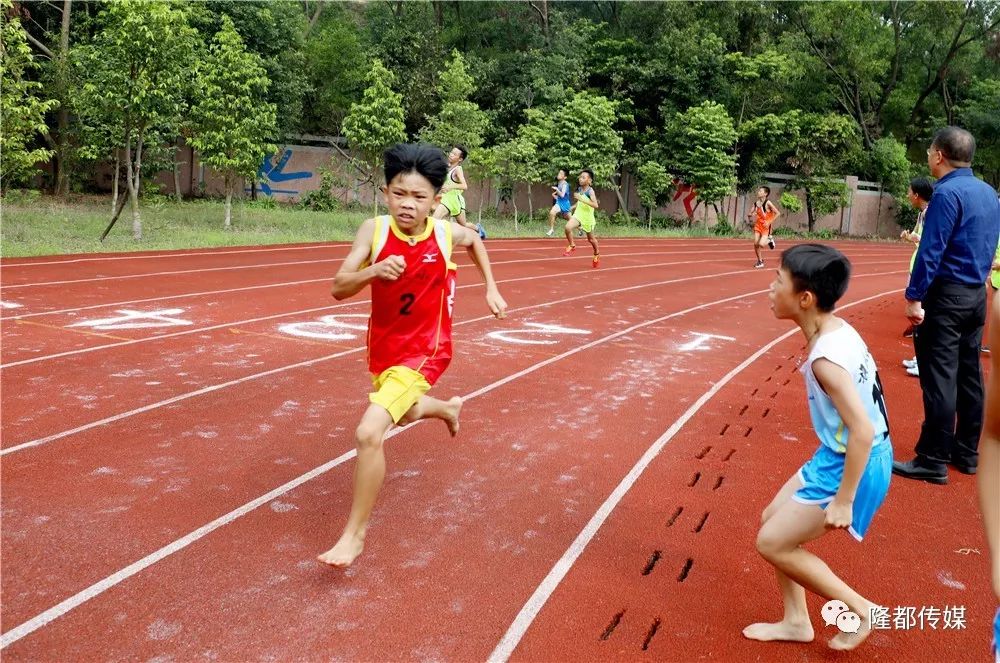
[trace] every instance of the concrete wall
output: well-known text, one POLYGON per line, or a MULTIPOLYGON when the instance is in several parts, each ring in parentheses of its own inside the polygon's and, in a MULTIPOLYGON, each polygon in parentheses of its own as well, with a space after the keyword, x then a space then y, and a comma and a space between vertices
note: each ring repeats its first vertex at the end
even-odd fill
MULTIPOLYGON (((323 168, 335 173, 334 195, 346 203, 372 204, 375 193, 370 182, 366 182, 341 150, 328 146, 285 144, 264 159, 258 170, 257 195, 285 202, 297 202, 306 192, 320 188, 323 168)), ((898 236, 900 229, 894 220, 895 204, 890 195, 881 195, 876 185, 859 181, 857 177, 848 177, 844 180, 849 190, 850 204, 830 215, 817 220, 816 229, 828 229, 848 235, 861 236, 869 235, 898 236)), ((177 158, 182 163, 180 176, 182 195, 218 195, 223 193, 222 177, 199 163, 197 156, 189 146, 181 145, 177 158)), ((513 202, 497 203, 497 192, 490 182, 469 177, 470 188, 465 195, 470 216, 474 219, 479 210, 498 206, 501 213, 513 213, 513 202)), ((754 194, 728 196, 718 204, 720 212, 736 227, 746 227, 746 214, 755 199, 754 194)), ((690 206, 697 202, 685 192, 678 191, 671 202, 654 213, 680 219, 688 218, 685 202, 690 206)), ((783 212, 776 226, 803 230, 808 227, 803 192, 795 192, 803 203, 803 211, 796 213, 783 212)), ((633 215, 642 215, 642 210, 632 177, 626 173, 623 180, 622 199, 633 215)), ((530 187, 530 207, 548 209, 552 203, 550 181, 530 187)), ((791 176, 769 173, 763 182, 772 188, 771 200, 777 203, 791 176)), ((610 216, 620 209, 620 203, 614 191, 597 189, 601 210, 610 216)), ((717 222, 715 208, 698 204, 694 210, 693 221, 711 226, 717 222)), ((529 188, 523 184, 516 187, 514 199, 519 214, 527 214, 529 209, 529 188)), ((174 189, 172 172, 158 173, 155 179, 169 193, 174 189)), ((96 184, 109 190, 111 185, 110 168, 105 168, 95 175, 96 184)), ((249 185, 244 188, 247 196, 250 192, 249 185)))

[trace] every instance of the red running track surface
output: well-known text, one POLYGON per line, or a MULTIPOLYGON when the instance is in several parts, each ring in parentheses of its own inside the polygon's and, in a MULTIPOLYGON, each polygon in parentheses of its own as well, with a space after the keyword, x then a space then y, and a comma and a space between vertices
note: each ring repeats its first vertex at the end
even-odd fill
MULTIPOLYGON (((350 504, 353 429, 368 400, 361 331, 337 323, 364 324, 366 297, 340 305, 328 297, 329 282, 347 247, 332 245, 5 261, 1 267, 3 311, 2 385, 3 655, 11 660, 118 659, 423 659, 610 660, 796 660, 828 657, 818 600, 811 598, 818 641, 807 645, 753 644, 740 636, 743 625, 778 616, 778 589, 753 544, 759 513, 782 483, 814 449, 798 367, 802 338, 771 316, 765 301, 772 270, 751 270, 747 243, 730 240, 606 240, 601 270, 592 270, 584 248, 565 260, 556 241, 490 241, 487 245, 511 313, 503 322, 487 317, 477 274, 463 256, 456 316, 456 357, 434 394, 468 396, 459 439, 430 422, 397 431, 387 442, 388 474, 363 556, 346 572, 331 571, 314 560, 338 535, 350 504), (141 312, 175 310, 171 326, 105 330, 81 324, 141 312), (565 333, 540 333, 539 325, 559 325, 565 333), (721 336, 691 348, 699 333, 721 336)), ((864 544, 837 532, 813 547, 852 583, 883 606, 965 606, 967 628, 877 631, 850 660, 986 659, 991 603, 973 479, 954 474, 947 488, 896 481, 864 544)), ((842 313, 867 339, 882 372, 897 455, 907 458, 920 423, 919 386, 897 366, 911 349, 899 335, 908 251, 902 246, 842 243, 856 270, 842 313)))

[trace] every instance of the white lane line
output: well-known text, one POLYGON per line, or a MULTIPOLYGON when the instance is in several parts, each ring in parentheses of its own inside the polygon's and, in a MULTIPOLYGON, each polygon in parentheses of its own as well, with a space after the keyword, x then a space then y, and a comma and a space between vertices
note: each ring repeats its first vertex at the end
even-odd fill
MULTIPOLYGON (((366 349, 363 346, 356 348, 297 363, 276 368, 182 394, 74 428, 0 450, 0 457, 22 450, 39 446, 82 432, 177 402, 270 375, 360 352, 366 349)), ((742 270, 735 272, 728 272, 647 283, 605 291, 593 292, 557 300, 511 309, 511 313, 544 308, 587 298, 659 286, 710 278, 715 278, 743 273, 751 270, 742 270)), ((455 327, 491 319, 492 315, 480 317, 455 323, 455 327)), ((904 273, 902 269, 898 271, 856 275, 853 278, 870 277, 904 273)))
MULTIPOLYGON (((93 346, 1 364, 0 369, 4 369, 112 348, 127 346, 230 327, 314 312, 368 304, 371 300, 359 298, 348 302, 322 307, 299 310, 267 316, 223 323, 172 333, 155 335, 132 340, 93 346)), ((592 268, 573 272, 564 272, 496 281, 499 285, 524 281, 531 281, 583 274, 593 274, 592 268)), ((608 268, 603 271, 616 271, 678 265, 713 263, 719 262, 717 260, 702 260, 669 262, 608 268)), ((461 289, 481 287, 481 284, 475 283, 457 286, 461 289)), ((740 272, 748 272, 752 270, 740 270, 740 272)))
MULTIPOLYGON (((26 449, 39 446, 82 432, 181 401, 253 380, 298 368, 305 367, 321 362, 364 351, 364 345, 360 347, 264 371, 178 395, 128 411, 41 438, 23 443, 0 450, 0 457, 26 449)), ((742 272, 726 272, 707 275, 648 283, 605 291, 588 293, 558 300, 512 309, 509 313, 547 307, 587 298, 670 284, 737 274, 742 272)), ((456 327, 492 319, 491 315, 455 323, 456 327)))
MULTIPOLYGON (((288 251, 304 251, 337 248, 350 249, 350 240, 345 242, 291 246, 278 246, 231 250, 207 249, 199 251, 177 252, 167 252, 150 255, 118 255, 98 257, 70 258, 62 260, 36 261, 26 257, 0 258, 0 268, 12 268, 70 264, 86 262, 107 262, 127 260, 146 260, 185 257, 210 257, 218 255, 231 255, 288 251), (11 263, 10 260, 25 260, 26 262, 11 263)), ((522 243, 529 248, 536 244, 540 247, 548 247, 557 245, 553 239, 531 238, 501 238, 489 241, 492 246, 495 242, 522 243)), ((722 245, 735 240, 711 239, 691 241, 687 239, 679 239, 675 243, 693 246, 710 243, 722 245)), ((628 244, 649 241, 642 238, 614 238, 608 241, 608 246, 627 246, 628 244)), ((491 251, 512 251, 525 250, 523 247, 492 248, 491 251)), ((667 243, 675 244, 671 239, 661 238, 667 243)))
MULTIPOLYGON (((150 566, 183 549, 214 531, 355 457, 357 450, 351 450, 208 523, 70 597, 0 636, 0 649, 3 649, 150 566)), ((635 325, 554 356, 485 386, 463 397, 467 400, 478 397, 531 373, 566 358, 646 327, 699 310, 765 293, 768 290, 757 290, 702 304, 635 325)), ((407 428, 393 429, 385 438, 393 437, 407 428)))
MULTIPOLYGON (((107 276, 92 277, 77 279, 3 285, 3 290, 22 288, 134 279, 151 277, 203 273, 208 272, 229 271, 338 262, 344 261, 344 257, 258 264, 214 267, 107 276)), ((720 253, 732 254, 732 247, 705 250, 683 251, 645 251, 607 254, 601 257, 622 257, 652 255, 682 255, 720 253)), ((558 255, 554 252, 549 256, 517 260, 497 261, 495 265, 541 262, 558 259, 558 255)), ((877 255, 897 255, 897 253, 868 253, 866 257, 877 255)), ((580 259, 588 257, 583 253, 569 259, 580 259)))
MULTIPOLYGON (((0 364, 0 369, 5 369, 103 350, 172 338, 240 325, 253 323, 319 311, 329 310, 365 304, 370 300, 357 299, 353 301, 323 307, 299 310, 274 315, 228 322, 194 329, 150 336, 132 340, 93 346, 46 355, 0 364)), ((710 259, 694 260, 601 268, 602 273, 608 272, 692 264, 719 263, 724 261, 710 259)), ((499 280, 497 284, 504 284, 594 273, 592 269, 499 280)), ((894 259, 852 263, 856 266, 882 264, 896 262, 894 259)), ((481 284, 467 284, 458 286, 459 289, 480 287, 481 284)), ((726 274, 751 273, 753 269, 744 269, 726 274)), ((903 272, 884 272, 880 274, 894 274, 903 272)))
MULTIPOLYGON (((544 605, 606 520, 649 465, 665 446, 688 421, 731 380, 774 346, 797 333, 798 329, 792 329, 772 340, 733 369, 701 395, 661 436, 654 441, 599 508, 542 581, 517 615, 509 628, 488 659, 489 663, 502 663, 507 661, 544 605)), ((896 289, 861 299, 838 307, 838 311, 903 291, 896 289)))
MULTIPOLYGON (((333 275, 323 278, 311 279, 281 283, 273 283, 236 288, 190 293, 183 293, 158 297, 99 304, 55 310, 4 316, 1 320, 7 320, 66 313, 98 308, 125 305, 153 301, 229 293, 255 289, 295 285, 325 281, 332 281, 333 275)), ((707 252, 703 251, 680 252, 670 251, 656 252, 611 254, 605 257, 618 257, 636 255, 662 255, 715 253, 716 251, 707 252)), ((547 257, 493 262, 492 266, 530 262, 542 262, 553 259, 552 255, 547 257)), ((469 267, 473 264, 460 263, 459 267, 469 267)), ((44 283, 23 285, 46 285, 44 283)))

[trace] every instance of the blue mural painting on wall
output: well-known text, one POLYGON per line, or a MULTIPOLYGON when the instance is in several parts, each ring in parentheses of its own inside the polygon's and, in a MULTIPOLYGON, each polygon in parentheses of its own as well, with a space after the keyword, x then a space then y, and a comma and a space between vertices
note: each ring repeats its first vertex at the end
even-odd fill
POLYGON ((285 148, 278 154, 266 154, 257 172, 257 177, 260 184, 260 189, 264 195, 285 194, 297 195, 301 192, 297 190, 272 188, 272 184, 296 180, 312 178, 313 173, 308 171, 288 172, 283 172, 285 167, 292 156, 293 152, 291 148, 285 148))

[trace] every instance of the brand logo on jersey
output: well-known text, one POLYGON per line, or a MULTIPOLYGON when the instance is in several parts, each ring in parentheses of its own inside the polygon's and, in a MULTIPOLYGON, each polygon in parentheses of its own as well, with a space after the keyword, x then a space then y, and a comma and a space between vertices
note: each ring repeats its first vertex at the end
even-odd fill
POLYGON ((437 259, 439 253, 430 253, 424 254, 422 262, 426 263, 434 263, 437 259))
POLYGON ((447 298, 448 314, 449 318, 451 318, 453 313, 454 303, 455 299, 456 281, 451 279, 450 286, 450 290, 449 294, 447 298))

